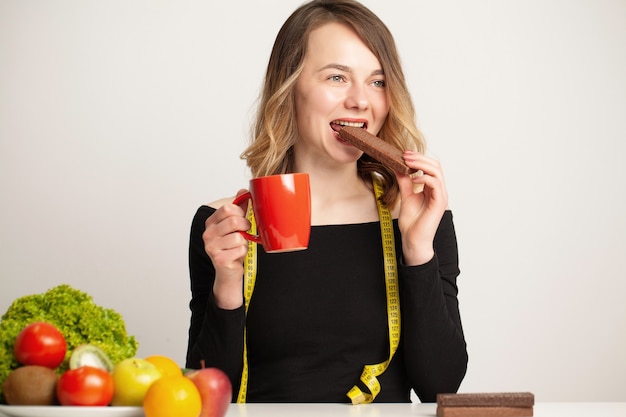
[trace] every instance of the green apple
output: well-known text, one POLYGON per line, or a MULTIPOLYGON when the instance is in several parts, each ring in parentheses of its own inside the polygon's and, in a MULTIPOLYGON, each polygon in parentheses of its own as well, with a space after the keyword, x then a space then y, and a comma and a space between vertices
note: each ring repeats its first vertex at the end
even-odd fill
POLYGON ((130 358, 122 361, 115 365, 112 374, 114 382, 114 395, 111 404, 114 406, 141 406, 146 392, 152 383, 161 377, 161 373, 155 365, 141 358, 130 358))

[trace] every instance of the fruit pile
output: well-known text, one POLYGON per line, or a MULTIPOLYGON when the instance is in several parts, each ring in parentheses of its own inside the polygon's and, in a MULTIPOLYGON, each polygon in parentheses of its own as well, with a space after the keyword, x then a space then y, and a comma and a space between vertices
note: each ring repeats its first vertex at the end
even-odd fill
POLYGON ((142 406, 146 417, 224 417, 232 397, 232 386, 226 374, 217 368, 205 368, 184 373, 174 360, 162 355, 154 355, 143 358, 127 358, 114 365, 101 349, 94 345, 87 344, 77 347, 71 352, 68 369, 62 372, 60 376, 55 372, 62 363, 67 353, 67 343, 62 333, 52 324, 45 322, 35 322, 24 327, 16 337, 14 345, 14 355, 20 366, 12 371, 4 381, 2 387, 8 405, 112 406, 142 406))

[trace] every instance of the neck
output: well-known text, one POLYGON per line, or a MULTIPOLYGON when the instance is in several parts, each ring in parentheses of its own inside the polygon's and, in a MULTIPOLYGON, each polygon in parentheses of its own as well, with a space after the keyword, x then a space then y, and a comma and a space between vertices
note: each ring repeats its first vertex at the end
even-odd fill
POLYGON ((373 193, 369 185, 363 182, 356 174, 356 169, 349 172, 344 172, 314 171, 309 173, 311 185, 312 224, 316 225, 362 223, 378 220, 378 216, 373 193))

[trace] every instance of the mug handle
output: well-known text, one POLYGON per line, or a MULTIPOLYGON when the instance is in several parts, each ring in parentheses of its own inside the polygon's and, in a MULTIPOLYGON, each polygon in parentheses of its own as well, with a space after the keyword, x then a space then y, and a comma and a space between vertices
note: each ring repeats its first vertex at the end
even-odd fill
MULTIPOLYGON (((243 202, 251 199, 251 193, 248 191, 237 196, 233 201, 232 204, 239 205, 245 211, 247 207, 241 206, 243 202)), ((242 236, 248 240, 256 243, 261 244, 261 238, 257 235, 253 235, 246 231, 238 231, 242 236)))

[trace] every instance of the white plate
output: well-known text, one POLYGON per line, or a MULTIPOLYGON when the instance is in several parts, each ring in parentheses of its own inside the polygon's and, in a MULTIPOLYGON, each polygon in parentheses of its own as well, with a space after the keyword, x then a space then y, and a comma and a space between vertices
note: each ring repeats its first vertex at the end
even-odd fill
POLYGON ((86 406, 22 406, 0 405, 0 413, 9 417, 144 417, 143 407, 103 406, 96 407, 86 406))

